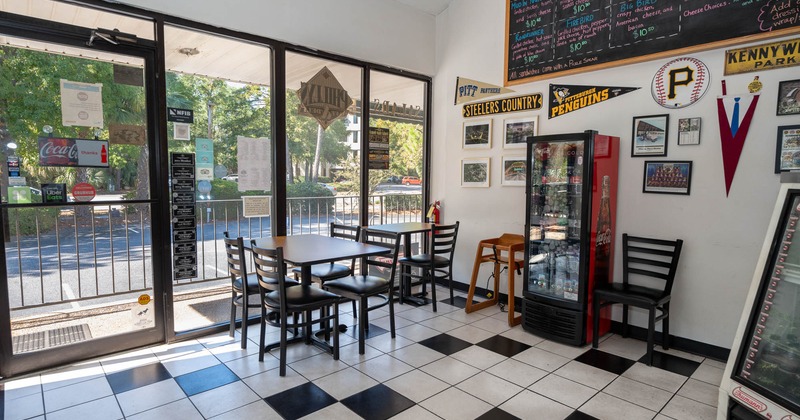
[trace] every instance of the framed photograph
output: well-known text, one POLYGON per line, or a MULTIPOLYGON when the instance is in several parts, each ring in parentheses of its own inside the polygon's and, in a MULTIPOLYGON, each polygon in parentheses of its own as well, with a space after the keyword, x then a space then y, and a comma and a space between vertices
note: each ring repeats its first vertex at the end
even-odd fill
POLYGON ((645 161, 644 167, 643 188, 643 193, 683 194, 689 196, 691 181, 692 161, 645 161))
POLYGON ((775 173, 790 171, 795 170, 800 170, 800 125, 793 125, 789 126, 779 126, 777 130, 777 145, 776 150, 775 173))
POLYGON ((678 145, 700 145, 700 136, 701 118, 696 117, 694 118, 683 118, 678 120, 678 145))
POLYGON ((776 115, 796 115, 800 114, 800 79, 797 80, 783 81, 779 83, 779 87, 777 101, 777 110, 776 115))
POLYGON ((464 122, 463 137, 463 149, 490 149, 491 147, 492 119, 485 120, 464 122))
POLYGON ((489 173, 490 158, 476 158, 462 159, 461 184, 462 187, 489 187, 489 173))
POLYGON ((503 147, 508 149, 519 148, 526 148, 527 143, 526 141, 527 137, 537 135, 538 129, 538 116, 528 116, 530 117, 523 118, 505 119, 504 122, 503 147))
POLYGON ((639 157, 666 156, 667 152, 668 127, 669 117, 668 113, 662 115, 640 116, 633 118, 633 131, 631 157, 639 157))
POLYGON ((503 156, 502 161, 502 168, 501 185, 506 186, 525 186, 526 184, 527 171, 526 156, 503 156))

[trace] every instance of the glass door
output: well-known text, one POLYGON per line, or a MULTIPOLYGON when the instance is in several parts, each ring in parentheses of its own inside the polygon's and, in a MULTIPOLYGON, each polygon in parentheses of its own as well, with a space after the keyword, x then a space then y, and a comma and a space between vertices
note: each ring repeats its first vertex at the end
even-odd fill
POLYGON ((531 165, 529 230, 530 248, 529 273, 526 291, 559 300, 574 301, 579 300, 582 215, 584 196, 583 188, 585 141, 561 141, 555 142, 542 141, 533 143, 530 160, 531 165))
POLYGON ((165 340, 161 279, 170 266, 158 244, 169 244, 163 225, 162 203, 166 180, 158 176, 162 160, 155 141, 154 43, 132 35, 48 24, 46 31, 36 20, 25 18, 27 25, 18 30, 20 18, 1 35, 0 58, 0 151, 2 155, 2 231, 4 238, 0 268, 5 290, 2 294, 2 376, 8 375, 165 340))

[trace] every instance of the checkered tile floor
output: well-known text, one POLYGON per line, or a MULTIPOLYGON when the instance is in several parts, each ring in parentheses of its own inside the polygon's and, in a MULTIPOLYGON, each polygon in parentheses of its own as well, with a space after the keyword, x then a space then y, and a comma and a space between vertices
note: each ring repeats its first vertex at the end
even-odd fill
MULTIPOLYGON (((182 419, 289 419, 308 418, 331 419, 515 419, 713 419, 724 363, 677 351, 658 353, 653 368, 640 362, 646 350, 643 342, 612 335, 604 336, 598 350, 566 346, 534 336, 518 327, 509 328, 499 306, 467 315, 460 307, 440 303, 436 314, 429 306, 396 305, 397 337, 391 340, 387 312, 372 311, 366 354, 360 357, 352 328, 341 336, 341 359, 337 361, 314 346, 291 344, 287 377, 278 377, 277 349, 261 363, 257 361, 258 325, 250 326, 248 349, 240 350, 238 333, 233 340, 224 334, 107 357, 2 383, 4 419, 182 419)), ((268 331, 268 343, 277 339, 276 330, 268 331)), ((354 319, 346 313, 343 322, 354 326, 354 319)), ((341 311, 350 311, 349 303, 341 306, 341 311)))

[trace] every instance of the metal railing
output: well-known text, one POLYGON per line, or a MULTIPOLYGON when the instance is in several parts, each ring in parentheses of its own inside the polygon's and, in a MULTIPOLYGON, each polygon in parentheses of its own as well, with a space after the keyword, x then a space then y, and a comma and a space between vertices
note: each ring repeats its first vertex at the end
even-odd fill
MULTIPOLYGON (((10 239, 5 246, 10 307, 15 311, 53 305, 68 304, 92 299, 98 304, 113 302, 115 296, 125 293, 141 292, 152 288, 152 254, 149 205, 143 204, 117 204, 73 205, 8 209, 10 239)), ((219 280, 228 276, 222 232, 229 232, 232 237, 241 236, 251 238, 271 236, 271 216, 243 218, 242 199, 200 201, 196 203, 198 266, 198 278, 173 281, 179 287, 219 280)), ((351 225, 359 224, 359 198, 354 196, 291 198, 287 200, 287 234, 293 235, 313 233, 327 235, 329 222, 351 225)), ((370 225, 422 220, 421 194, 369 196, 368 208, 370 225)))

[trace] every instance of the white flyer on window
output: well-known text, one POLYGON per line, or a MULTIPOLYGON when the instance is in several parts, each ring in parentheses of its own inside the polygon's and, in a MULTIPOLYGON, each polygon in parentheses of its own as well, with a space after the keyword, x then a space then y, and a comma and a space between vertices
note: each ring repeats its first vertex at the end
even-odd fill
POLYGON ((238 189, 240 192, 251 191, 271 191, 272 172, 271 143, 270 139, 266 138, 250 138, 241 136, 237 136, 238 180, 238 189))
POLYGON ((61 79, 60 84, 62 119, 62 125, 67 126, 104 127, 102 100, 102 84, 98 83, 97 84, 76 82, 61 79))

